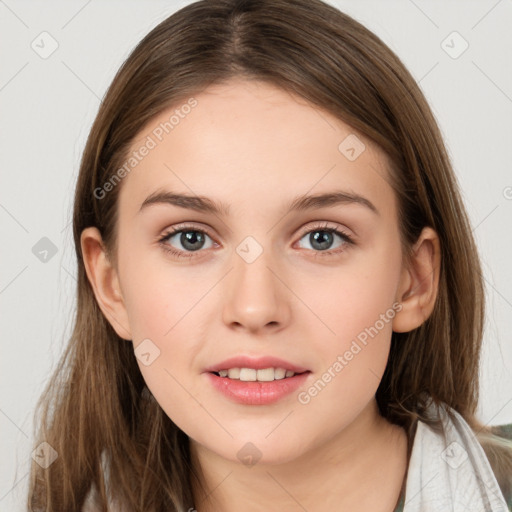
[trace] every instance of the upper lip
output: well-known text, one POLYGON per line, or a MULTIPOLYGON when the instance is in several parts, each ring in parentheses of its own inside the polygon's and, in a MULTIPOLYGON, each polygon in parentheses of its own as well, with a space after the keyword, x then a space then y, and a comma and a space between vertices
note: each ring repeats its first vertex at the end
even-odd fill
POLYGON ((255 369, 278 368, 283 368, 294 372, 295 373, 302 373, 309 370, 291 363, 282 359, 270 356, 265 356, 256 358, 254 357, 243 355, 235 356, 213 365, 205 369, 205 372, 216 372, 233 368, 250 368, 255 369))

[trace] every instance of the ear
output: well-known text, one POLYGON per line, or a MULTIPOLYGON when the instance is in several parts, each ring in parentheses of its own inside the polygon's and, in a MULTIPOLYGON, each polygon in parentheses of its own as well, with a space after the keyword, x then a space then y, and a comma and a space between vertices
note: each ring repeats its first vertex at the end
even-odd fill
POLYGON ((438 291, 441 259, 440 254, 440 242, 437 234, 431 227, 425 227, 413 248, 410 262, 403 268, 397 293, 396 301, 402 304, 402 308, 394 317, 392 327, 394 332, 409 332, 424 323, 433 311, 438 291))
POLYGON ((123 299, 119 281, 117 271, 108 258, 104 248, 101 235, 98 229, 94 227, 88 227, 81 232, 81 247, 87 276, 92 287, 98 304, 103 313, 109 322, 120 337, 126 340, 132 340, 131 332, 129 328, 128 316, 123 299))

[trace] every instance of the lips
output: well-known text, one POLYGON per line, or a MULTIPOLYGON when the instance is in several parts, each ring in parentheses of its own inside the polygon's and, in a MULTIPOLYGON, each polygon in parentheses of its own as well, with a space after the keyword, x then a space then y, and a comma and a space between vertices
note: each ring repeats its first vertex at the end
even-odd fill
POLYGON ((235 356, 213 365, 206 368, 204 371, 210 373, 217 373, 222 370, 228 370, 234 368, 250 368, 258 370, 258 369, 275 368, 283 368, 298 374, 310 371, 306 368, 282 359, 270 356, 266 356, 257 358, 249 356, 241 355, 239 356, 235 356))
POLYGON ((220 393, 231 402, 242 405, 259 406, 274 404, 289 397, 302 386, 305 386, 312 373, 308 371, 287 378, 265 382, 246 382, 239 380, 233 380, 229 378, 223 378, 212 372, 206 372, 203 374, 206 380, 216 391, 220 393))

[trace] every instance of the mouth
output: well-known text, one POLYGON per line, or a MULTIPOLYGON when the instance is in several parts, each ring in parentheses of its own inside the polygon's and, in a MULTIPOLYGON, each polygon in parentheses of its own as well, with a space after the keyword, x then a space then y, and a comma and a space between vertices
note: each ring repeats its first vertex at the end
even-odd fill
POLYGON ((208 367, 202 371, 212 373, 220 377, 248 382, 253 381, 267 382, 275 380, 280 380, 293 377, 295 375, 311 371, 308 368, 300 366, 280 358, 271 356, 263 356, 257 357, 246 355, 237 355, 208 367))
POLYGON ((237 367, 215 371, 211 371, 210 373, 219 377, 231 380, 235 380, 245 382, 271 382, 275 380, 285 380, 293 377, 296 375, 300 375, 311 372, 308 370, 296 372, 282 367, 272 367, 257 369, 255 368, 237 367))

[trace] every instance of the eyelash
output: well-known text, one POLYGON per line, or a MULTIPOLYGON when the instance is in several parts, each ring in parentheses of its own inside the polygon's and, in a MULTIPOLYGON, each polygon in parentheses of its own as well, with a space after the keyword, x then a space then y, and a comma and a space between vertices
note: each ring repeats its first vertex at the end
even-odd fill
MULTIPOLYGON (((206 230, 190 225, 180 225, 169 229, 158 241, 163 250, 178 258, 188 258, 195 257, 196 252, 204 252, 200 250, 196 251, 180 251, 173 248, 173 247, 166 243, 174 234, 185 232, 198 232, 207 235, 212 238, 206 230)), ((346 245, 354 245, 355 243, 351 236, 338 228, 330 227, 326 224, 322 225, 319 225, 301 233, 299 240, 303 238, 306 235, 316 231, 322 231, 336 234, 341 237, 346 245)), ((346 249, 342 247, 337 249, 325 251, 314 251, 316 256, 327 257, 334 256, 342 252, 346 249)))

